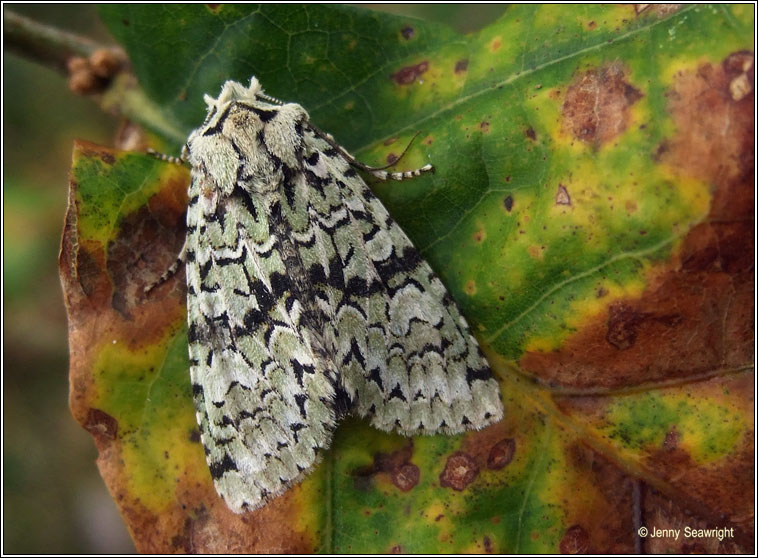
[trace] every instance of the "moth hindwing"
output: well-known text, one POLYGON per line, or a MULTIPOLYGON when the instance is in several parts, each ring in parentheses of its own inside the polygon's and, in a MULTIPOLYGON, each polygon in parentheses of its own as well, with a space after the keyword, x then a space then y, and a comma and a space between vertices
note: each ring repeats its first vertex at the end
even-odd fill
POLYGON ((181 258, 186 261, 189 352, 196 412, 207 459, 217 491, 235 513, 258 508, 303 478, 317 463, 341 417, 351 413, 367 419, 374 427, 407 435, 444 433, 452 434, 489 425, 504 415, 498 385, 468 326, 443 285, 359 175, 356 166, 380 178, 404 179, 431 169, 431 165, 402 174, 362 166, 330 137, 315 127, 301 106, 267 97, 254 77, 248 87, 228 80, 217 99, 206 96, 209 116, 189 137, 183 155, 193 168, 187 215, 187 239, 181 258))

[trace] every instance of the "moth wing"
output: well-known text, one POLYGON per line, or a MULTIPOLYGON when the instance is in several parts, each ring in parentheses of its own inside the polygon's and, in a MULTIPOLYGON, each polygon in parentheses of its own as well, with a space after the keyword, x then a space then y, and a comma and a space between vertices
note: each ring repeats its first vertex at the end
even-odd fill
POLYGON ((319 460, 318 450, 329 446, 336 418, 332 403, 335 390, 307 338, 302 335, 297 323, 297 301, 292 300, 293 287, 267 229, 266 205, 238 189, 234 195, 246 196, 247 207, 219 202, 215 214, 203 218, 203 195, 192 196, 188 213, 189 245, 196 247, 196 253, 188 254, 187 268, 190 360, 195 406, 206 456, 216 488, 231 509, 238 513, 260 507, 301 480, 319 460))
POLYGON ((344 157, 316 135, 306 135, 304 171, 306 181, 310 183, 310 217, 322 252, 335 253, 328 276, 313 280, 325 286, 324 309, 331 314, 334 361, 356 414, 368 418, 376 428, 407 434, 459 433, 467 429, 478 429, 500 420, 504 416, 499 387, 468 325, 442 283, 384 207, 344 157))

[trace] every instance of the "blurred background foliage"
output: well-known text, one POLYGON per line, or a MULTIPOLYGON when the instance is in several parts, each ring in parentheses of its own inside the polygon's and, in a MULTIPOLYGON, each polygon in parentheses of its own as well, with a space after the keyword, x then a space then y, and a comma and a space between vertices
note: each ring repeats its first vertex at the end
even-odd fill
MULTIPOLYGON (((95 466, 96 450, 90 435, 76 424, 68 411, 67 342, 66 318, 57 271, 57 256, 66 202, 73 139, 79 138, 104 145, 112 145, 120 120, 104 113, 92 101, 69 93, 66 77, 12 53, 4 52, 3 185, 3 451, 3 552, 15 554, 74 553, 134 553, 134 547, 95 466)), ((476 31, 505 12, 505 5, 447 4, 388 5, 366 4, 362 7, 413 16, 448 24, 463 33, 476 31)), ((95 5, 27 4, 6 6, 2 8, 107 44, 114 43, 99 20, 95 5)))

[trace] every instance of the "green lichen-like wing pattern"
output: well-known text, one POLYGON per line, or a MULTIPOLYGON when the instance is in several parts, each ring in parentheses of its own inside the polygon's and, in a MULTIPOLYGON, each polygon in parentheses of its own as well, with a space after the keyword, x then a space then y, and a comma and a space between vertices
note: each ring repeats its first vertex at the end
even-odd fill
POLYGON ((216 488, 232 510, 239 512, 260 507, 298 481, 317 463, 319 450, 327 448, 340 417, 350 413, 367 417, 375 427, 408 435, 458 432, 487 425, 503 417, 498 386, 466 323, 445 288, 351 165, 350 157, 310 125, 307 113, 297 104, 278 104, 263 95, 255 78, 249 88, 228 81, 217 99, 206 97, 210 112, 204 124, 190 135, 185 154, 193 168, 188 211, 187 266, 189 338, 192 383, 201 435, 216 488))

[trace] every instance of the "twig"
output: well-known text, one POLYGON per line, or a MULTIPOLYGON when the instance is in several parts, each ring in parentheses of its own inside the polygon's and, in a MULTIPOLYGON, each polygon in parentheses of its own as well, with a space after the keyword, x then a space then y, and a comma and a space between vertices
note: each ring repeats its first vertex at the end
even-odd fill
POLYGON ((3 29, 5 46, 11 51, 49 67, 66 75, 67 71, 67 61, 74 56, 88 57, 96 50, 106 47, 91 40, 35 21, 8 10, 4 10, 4 16, 3 29))
POLYGON ((68 63, 78 58, 83 60, 87 70, 91 70, 92 55, 107 50, 113 52, 117 50, 86 38, 43 24, 9 11, 4 10, 4 36, 5 46, 22 56, 58 71, 69 78, 69 86, 73 93, 89 96, 106 112, 125 117, 152 130, 177 145, 181 145, 186 137, 186 132, 182 130, 180 124, 168 118, 162 108, 149 99, 138 85, 135 76, 128 70, 128 63, 114 68, 114 74, 105 76, 99 87, 90 90, 72 85, 72 79, 77 71, 68 63))

